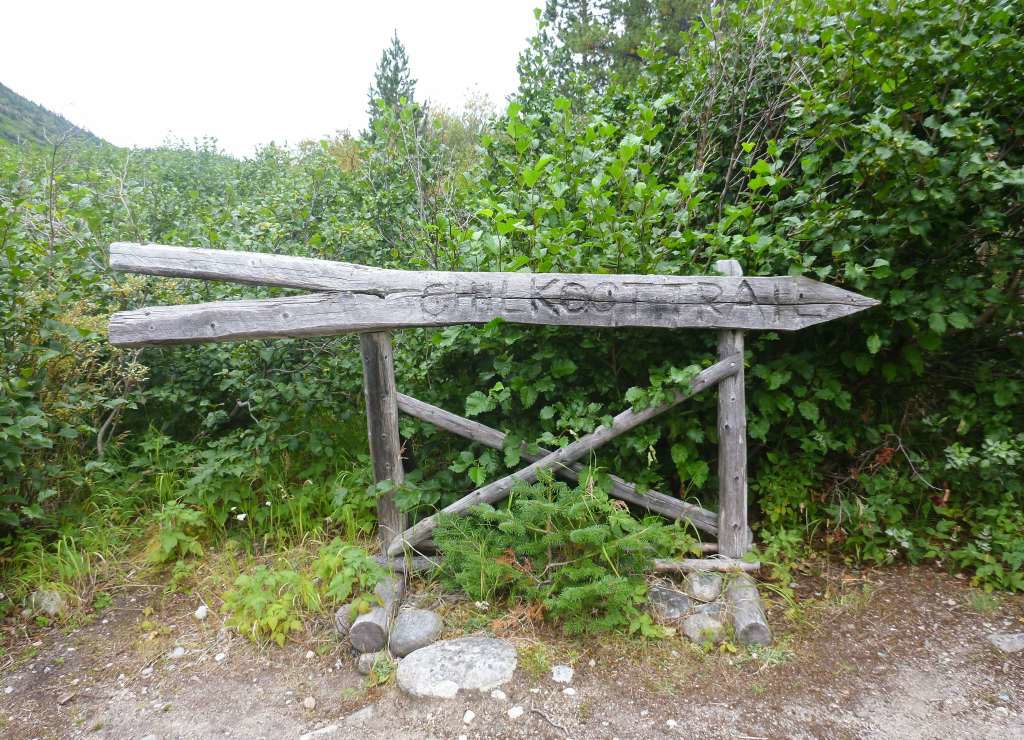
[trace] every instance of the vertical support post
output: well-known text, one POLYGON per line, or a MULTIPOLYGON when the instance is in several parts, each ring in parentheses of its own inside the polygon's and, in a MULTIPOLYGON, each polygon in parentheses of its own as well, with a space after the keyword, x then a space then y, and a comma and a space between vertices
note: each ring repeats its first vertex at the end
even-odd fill
MULTIPOLYGON (((376 482, 391 481, 396 487, 402 484, 404 479, 398 423, 397 392, 394 372, 393 353, 390 332, 383 331, 360 334, 360 342, 364 373, 364 385, 369 445, 376 482)), ((384 553, 394 537, 407 529, 406 517, 395 504, 393 490, 379 495, 377 503, 378 531, 384 553)))
MULTIPOLYGON (((747 511, 747 468, 745 390, 744 371, 742 365, 737 373, 721 381, 718 386, 719 486, 719 529, 718 534, 719 552, 726 557, 738 558, 744 555, 751 544, 748 538, 747 511)), ((737 330, 721 330, 718 335, 718 355, 720 359, 736 353, 744 354, 744 332, 737 330)), ((723 275, 736 277, 742 276, 742 268, 737 260, 720 260, 715 263, 715 269, 723 275)))

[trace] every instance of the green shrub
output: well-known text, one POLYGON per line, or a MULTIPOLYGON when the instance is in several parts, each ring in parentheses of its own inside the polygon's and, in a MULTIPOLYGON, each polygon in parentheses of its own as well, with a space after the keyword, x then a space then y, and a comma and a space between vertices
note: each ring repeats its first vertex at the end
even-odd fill
POLYGON ((661 633, 642 609, 647 590, 644 575, 656 555, 686 551, 695 541, 678 527, 653 517, 638 519, 593 482, 572 488, 563 483, 550 481, 515 488, 508 502, 497 508, 485 504, 474 508, 467 517, 444 516, 433 537, 444 554, 442 579, 479 601, 541 605, 544 615, 571 633, 624 629, 649 636, 661 633))

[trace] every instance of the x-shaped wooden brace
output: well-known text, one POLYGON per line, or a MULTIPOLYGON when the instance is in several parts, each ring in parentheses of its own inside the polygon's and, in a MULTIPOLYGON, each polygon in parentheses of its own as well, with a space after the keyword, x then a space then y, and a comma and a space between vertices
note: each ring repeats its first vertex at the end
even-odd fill
MULTIPOLYGON (((396 537, 388 547, 388 555, 394 557, 402 554, 407 546, 414 546, 430 536, 442 514, 460 514, 478 504, 493 503, 504 497, 516 484, 533 482, 540 471, 554 469, 571 470, 571 465, 590 452, 626 432, 676 406, 686 399, 739 372, 743 362, 742 355, 738 353, 729 356, 702 371, 692 379, 687 389, 675 392, 669 401, 638 411, 628 409, 615 416, 610 427, 602 426, 563 448, 546 454, 520 470, 482 487, 446 507, 438 513, 423 519, 396 537)), ((704 529, 711 529, 710 519, 716 515, 694 506, 692 519, 695 525, 704 524, 704 529)), ((406 396, 404 405, 400 396, 399 407, 411 413, 421 403, 406 396)), ((493 435, 496 430, 487 430, 493 435)))

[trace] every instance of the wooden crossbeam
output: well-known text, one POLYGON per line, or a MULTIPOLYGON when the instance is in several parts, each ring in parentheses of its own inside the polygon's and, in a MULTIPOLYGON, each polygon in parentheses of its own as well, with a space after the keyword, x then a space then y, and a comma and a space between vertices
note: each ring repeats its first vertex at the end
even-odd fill
MULTIPOLYGON (((639 492, 634 485, 615 475, 609 475, 612 496, 675 520, 688 520, 696 527, 711 534, 716 534, 718 530, 718 515, 714 512, 655 491, 639 492)), ((507 434, 480 423, 460 416, 428 403, 398 392, 397 401, 399 410, 455 434, 495 449, 504 450, 507 434)), ((556 474, 576 482, 585 467, 576 461, 567 465, 557 466, 553 469, 556 474)), ((553 452, 540 447, 537 453, 531 452, 524 443, 520 448, 520 456, 534 463, 553 452)))
POLYGON ((482 487, 446 507, 439 513, 422 519, 394 540, 388 549, 388 554, 393 557, 401 554, 407 545, 414 545, 429 536, 436 527, 439 514, 461 514, 480 503, 492 503, 503 498, 517 483, 534 481, 540 471, 572 463, 603 444, 676 406, 684 400, 736 373, 742 366, 743 359, 740 354, 721 360, 698 374, 684 391, 677 391, 669 401, 638 411, 628 409, 615 416, 610 427, 602 426, 572 443, 549 454, 516 472, 482 487))
POLYGON ((109 248, 112 269, 165 276, 213 279, 328 292, 279 298, 148 308, 114 314, 110 324, 110 341, 120 346, 131 346, 339 334, 349 332, 487 322, 499 318, 512 323, 575 326, 794 330, 855 313, 877 304, 875 300, 803 277, 749 277, 421 271, 389 270, 301 257, 117 242, 109 248))

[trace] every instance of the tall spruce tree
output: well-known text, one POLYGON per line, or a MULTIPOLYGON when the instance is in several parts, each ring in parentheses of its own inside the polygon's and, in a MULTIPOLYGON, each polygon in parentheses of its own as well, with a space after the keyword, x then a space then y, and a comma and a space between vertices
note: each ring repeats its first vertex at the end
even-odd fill
POLYGON ((373 122, 380 116, 380 100, 388 108, 394 110, 400 106, 403 96, 409 104, 414 102, 416 80, 412 78, 406 51, 395 30, 390 46, 383 51, 375 73, 374 80, 368 92, 368 111, 371 131, 373 122))

